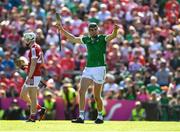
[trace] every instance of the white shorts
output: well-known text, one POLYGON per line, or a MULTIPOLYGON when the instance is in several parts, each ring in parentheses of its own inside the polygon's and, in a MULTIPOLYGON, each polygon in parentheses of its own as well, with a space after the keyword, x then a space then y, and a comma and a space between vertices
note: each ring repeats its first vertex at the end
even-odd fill
POLYGON ((85 67, 84 71, 83 69, 82 77, 83 79, 83 77, 88 78, 94 81, 95 83, 102 84, 104 83, 106 72, 106 67, 105 66, 101 66, 99 67, 85 67))
POLYGON ((39 84, 41 80, 41 76, 34 76, 32 80, 30 81, 30 85, 24 84, 26 87, 38 87, 39 84))

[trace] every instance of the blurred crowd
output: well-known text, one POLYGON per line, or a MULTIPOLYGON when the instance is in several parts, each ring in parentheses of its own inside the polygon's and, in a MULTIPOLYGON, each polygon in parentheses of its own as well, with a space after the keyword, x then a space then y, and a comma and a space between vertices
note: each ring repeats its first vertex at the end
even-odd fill
MULTIPOLYGON (((102 95, 103 99, 119 99, 136 100, 142 103, 156 103, 159 110, 160 120, 180 120, 176 115, 180 115, 180 0, 1 0, 0 3, 0 98, 18 97, 27 73, 15 66, 15 60, 21 57, 24 61, 24 63, 28 63, 27 56, 29 51, 22 42, 22 36, 25 31, 34 31, 37 35, 37 42, 42 48, 44 52, 45 63, 42 68, 42 73, 47 81, 47 89, 40 89, 39 98, 46 98, 48 93, 51 102, 57 97, 62 97, 66 106, 65 111, 66 119, 72 118, 74 111, 77 107, 77 91, 79 86, 80 76, 86 64, 86 59, 87 53, 85 45, 79 44, 71 44, 63 35, 59 34, 56 28, 56 12, 60 14, 64 28, 75 36, 88 35, 88 22, 96 22, 100 27, 99 32, 105 34, 110 34, 113 29, 113 25, 117 23, 121 27, 118 34, 118 37, 110 42, 107 47, 107 73, 102 95)), ((95 107, 93 98, 91 87, 87 94, 87 98, 91 107, 95 107)), ((52 109, 56 107, 53 103, 43 103, 52 109)))

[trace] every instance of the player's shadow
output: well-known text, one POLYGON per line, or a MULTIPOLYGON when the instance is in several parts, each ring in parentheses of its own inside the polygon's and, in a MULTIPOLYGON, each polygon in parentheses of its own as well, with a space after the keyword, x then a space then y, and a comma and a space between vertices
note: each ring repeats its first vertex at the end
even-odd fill
POLYGON ((86 122, 83 124, 96 124, 93 122, 86 122))
POLYGON ((95 125, 100 125, 93 122, 87 122, 86 124, 86 122, 83 124, 95 125))

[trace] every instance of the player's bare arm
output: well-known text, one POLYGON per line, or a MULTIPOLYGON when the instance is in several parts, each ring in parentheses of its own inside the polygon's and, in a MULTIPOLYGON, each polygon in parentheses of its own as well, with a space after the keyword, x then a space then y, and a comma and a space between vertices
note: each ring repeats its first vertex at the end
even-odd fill
POLYGON ((37 62, 37 58, 31 58, 31 62, 30 69, 29 73, 27 77, 27 81, 28 83, 28 79, 29 81, 33 75, 33 73, 34 73, 37 62))
POLYGON ((76 37, 70 33, 65 30, 62 25, 61 20, 59 17, 59 21, 57 23, 57 27, 59 31, 65 35, 70 42, 75 43, 81 43, 81 38, 80 37, 76 37))
POLYGON ((40 53, 41 63, 44 64, 45 63, 44 60, 44 56, 43 52, 40 53))
POLYGON ((116 37, 118 33, 119 26, 116 24, 115 23, 114 28, 112 34, 109 34, 106 38, 107 43, 108 42, 115 38, 116 38, 116 37))

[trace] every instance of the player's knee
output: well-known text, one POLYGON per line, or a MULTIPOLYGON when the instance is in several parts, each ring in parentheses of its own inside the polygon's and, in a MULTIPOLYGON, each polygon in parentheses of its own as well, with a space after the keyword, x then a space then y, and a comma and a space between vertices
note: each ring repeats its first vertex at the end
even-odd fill
POLYGON ((83 89, 79 89, 79 94, 80 96, 85 95, 85 92, 87 92, 83 89))

